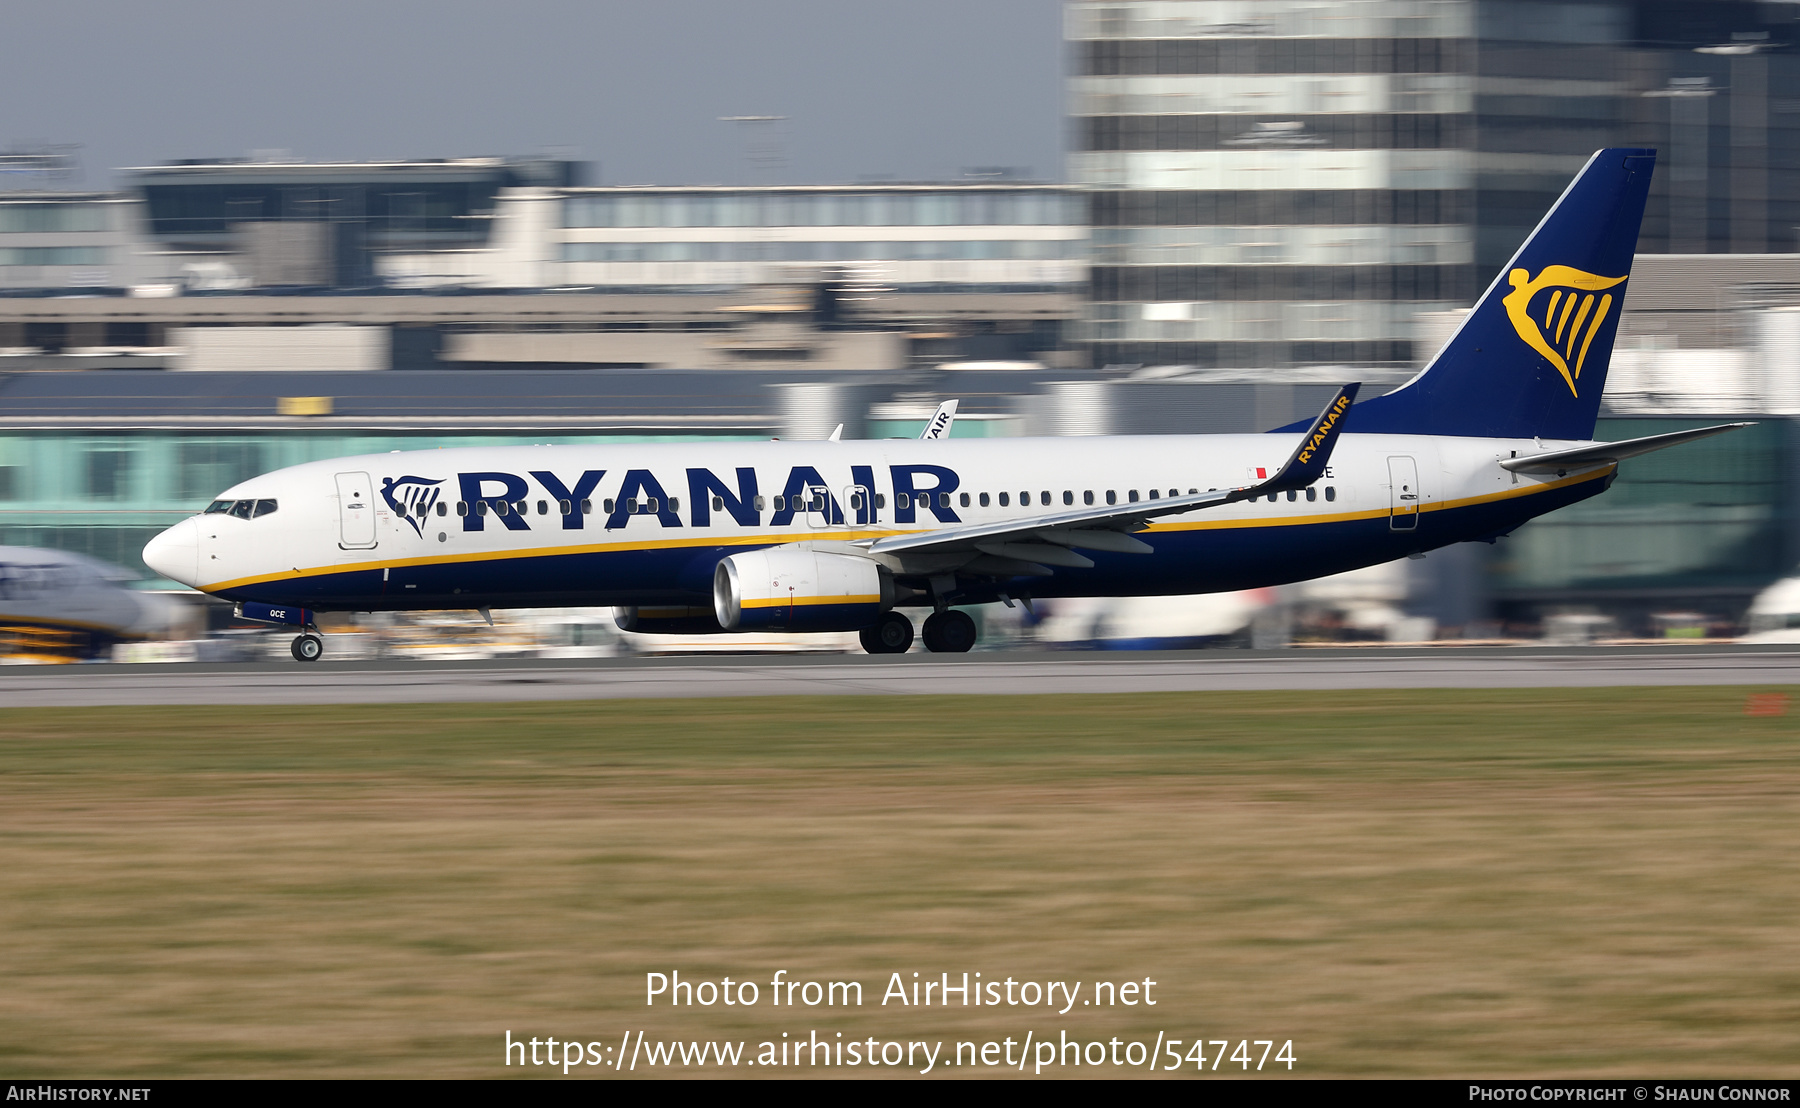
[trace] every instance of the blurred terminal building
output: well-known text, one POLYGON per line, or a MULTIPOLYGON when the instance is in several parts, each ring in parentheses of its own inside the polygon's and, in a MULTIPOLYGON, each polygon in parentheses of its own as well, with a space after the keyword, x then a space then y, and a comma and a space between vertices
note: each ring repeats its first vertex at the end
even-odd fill
POLYGON ((1494 547, 1461 547, 1410 564, 1410 607, 1451 634, 1533 625, 1555 611, 1597 611, 1629 631, 1652 631, 1680 611, 1705 627, 1731 626, 1756 592, 1800 561, 1800 2, 1458 0, 1072 0, 1066 4, 1067 183, 1043 183, 1011 169, 973 169, 954 182, 810 186, 599 186, 585 162, 495 157, 321 165, 280 157, 202 159, 122 170, 117 192, 74 191, 67 150, 19 150, 0 157, 0 543, 64 547, 134 567, 146 538, 245 475, 311 458, 443 444, 709 439, 913 434, 941 396, 962 399, 958 435, 1261 431, 1317 410, 1340 380, 1392 388, 1425 362, 1594 148, 1628 143, 1662 150, 1599 435, 1620 438, 1738 416, 1761 420, 1755 429, 1631 463, 1610 494, 1533 524, 1494 547))

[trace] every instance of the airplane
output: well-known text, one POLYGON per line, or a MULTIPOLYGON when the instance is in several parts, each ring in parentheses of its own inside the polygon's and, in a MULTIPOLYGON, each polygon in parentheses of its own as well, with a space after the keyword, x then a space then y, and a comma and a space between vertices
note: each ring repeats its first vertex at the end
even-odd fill
POLYGON ((174 598, 122 588, 119 583, 135 580, 138 574, 114 565, 67 551, 0 545, 0 641, 0 654, 50 661, 70 661, 98 656, 116 642, 165 634, 181 621, 185 607, 174 598))
POLYGON ((919 636, 929 652, 962 653, 976 644, 975 622, 957 606, 1058 597, 1171 595, 1242 590, 1316 578, 1469 541, 1494 541, 1535 517, 1604 492, 1624 459, 1747 425, 1729 424, 1607 444, 1592 439, 1656 153, 1652 149, 1619 148, 1596 151, 1435 358, 1403 387, 1359 403, 1348 383, 1316 418, 1260 434, 978 439, 926 439, 696 444, 475 447, 339 458, 276 470, 224 490, 206 510, 153 538, 143 556, 159 573, 236 604, 242 617, 298 628, 293 657, 310 662, 323 654, 316 612, 614 605, 626 630, 675 633, 856 631, 870 654, 904 654, 915 638, 910 609, 926 613, 919 636))

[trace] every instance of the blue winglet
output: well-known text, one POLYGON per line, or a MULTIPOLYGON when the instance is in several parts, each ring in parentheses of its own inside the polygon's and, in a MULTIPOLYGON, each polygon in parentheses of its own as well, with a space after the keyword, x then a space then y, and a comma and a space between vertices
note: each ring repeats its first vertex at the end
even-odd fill
POLYGON ((1311 425, 1286 463, 1268 480, 1235 492, 1229 500, 1247 499, 1270 493, 1305 488, 1322 478, 1361 383, 1346 384, 1311 425))

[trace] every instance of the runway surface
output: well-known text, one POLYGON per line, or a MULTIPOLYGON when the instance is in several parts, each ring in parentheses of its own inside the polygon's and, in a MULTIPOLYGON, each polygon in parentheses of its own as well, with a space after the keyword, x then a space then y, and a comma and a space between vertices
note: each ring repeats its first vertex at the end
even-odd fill
POLYGON ((0 667, 0 707, 54 707, 96 705, 255 705, 429 703, 730 696, 1116 693, 1215 690, 1266 691, 1317 689, 1481 688, 1800 684, 1800 647, 1653 646, 1591 649, 1481 648, 1170 652, 1162 653, 979 653, 961 656, 743 656, 444 663, 390 662, 93 665, 0 667))

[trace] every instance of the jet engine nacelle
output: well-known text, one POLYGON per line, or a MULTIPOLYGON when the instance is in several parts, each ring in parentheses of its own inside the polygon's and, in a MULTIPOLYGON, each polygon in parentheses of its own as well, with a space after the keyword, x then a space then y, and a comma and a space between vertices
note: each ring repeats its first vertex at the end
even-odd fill
POLYGON ((623 631, 641 633, 686 635, 723 633, 725 629, 719 623, 711 607, 648 606, 622 606, 613 608, 615 624, 623 631))
POLYGON ((783 546, 736 554, 720 562, 715 572, 714 595, 717 622, 730 631, 822 632, 860 630, 874 625, 894 601, 894 583, 888 571, 876 562, 857 556, 819 551, 797 546, 783 546))

